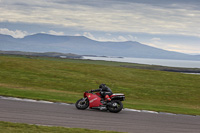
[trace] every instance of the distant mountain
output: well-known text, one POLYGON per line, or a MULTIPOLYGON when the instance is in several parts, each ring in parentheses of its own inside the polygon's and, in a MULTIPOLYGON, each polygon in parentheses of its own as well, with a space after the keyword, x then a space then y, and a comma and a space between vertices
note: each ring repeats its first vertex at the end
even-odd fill
POLYGON ((39 33, 39 34, 30 35, 20 39, 13 38, 12 36, 0 34, 0 50, 7 51, 14 51, 37 52, 41 52, 39 53, 48 52, 71 53, 82 55, 86 55, 107 56, 127 57, 144 58, 168 59, 191 60, 200 60, 200 57, 176 52, 168 51, 145 45, 138 42, 127 41, 125 42, 100 42, 89 39, 83 36, 59 36, 39 33))

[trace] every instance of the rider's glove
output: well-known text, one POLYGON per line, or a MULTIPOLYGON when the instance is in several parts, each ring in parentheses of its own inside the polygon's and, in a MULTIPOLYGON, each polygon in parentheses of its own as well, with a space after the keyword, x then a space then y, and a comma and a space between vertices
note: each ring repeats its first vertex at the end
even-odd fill
POLYGON ((89 91, 92 92, 94 92, 94 90, 89 91))

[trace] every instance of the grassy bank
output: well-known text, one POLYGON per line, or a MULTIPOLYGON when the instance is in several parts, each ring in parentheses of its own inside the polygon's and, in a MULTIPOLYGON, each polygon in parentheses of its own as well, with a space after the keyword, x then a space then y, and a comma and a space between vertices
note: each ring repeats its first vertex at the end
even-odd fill
POLYGON ((35 125, 23 124, 7 122, 1 122, 0 120, 0 129, 1 133, 95 133, 93 132, 98 133, 118 133, 120 132, 109 131, 105 131, 91 130, 87 129, 73 128, 56 127, 52 126, 53 127, 47 126, 41 126, 35 125))
POLYGON ((0 95, 26 98, 39 99, 71 103, 75 103, 78 99, 82 97, 84 91, 92 89, 97 89, 100 83, 105 83, 116 93, 125 93, 126 99, 124 102, 124 107, 129 108, 142 109, 176 113, 200 115, 200 75, 193 75, 170 72, 159 71, 121 67, 122 66, 140 66, 139 64, 121 63, 98 61, 78 60, 64 59, 32 57, 34 58, 27 57, 7 56, 0 56, 0 95))

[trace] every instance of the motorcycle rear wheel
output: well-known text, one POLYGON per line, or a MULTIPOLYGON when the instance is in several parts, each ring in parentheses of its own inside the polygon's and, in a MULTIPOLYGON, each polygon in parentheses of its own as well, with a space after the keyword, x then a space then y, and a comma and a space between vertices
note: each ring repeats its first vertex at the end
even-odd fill
POLYGON ((75 105, 77 109, 84 110, 88 108, 89 104, 89 103, 88 99, 84 100, 84 98, 82 98, 78 100, 75 105))
POLYGON ((123 105, 121 101, 117 100, 112 100, 114 101, 111 101, 112 106, 109 106, 107 107, 110 112, 116 113, 120 112, 123 108, 123 105), (113 107, 113 105, 114 105, 114 106, 113 107))

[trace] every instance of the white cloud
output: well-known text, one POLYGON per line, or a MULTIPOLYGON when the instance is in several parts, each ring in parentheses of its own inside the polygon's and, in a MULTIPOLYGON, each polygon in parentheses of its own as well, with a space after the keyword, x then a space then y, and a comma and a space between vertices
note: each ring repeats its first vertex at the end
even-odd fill
POLYGON ((64 32, 58 32, 51 30, 47 33, 53 35, 64 35, 64 32))
POLYGON ((197 48, 188 46, 183 46, 182 44, 178 45, 179 44, 175 44, 173 45, 167 45, 166 49, 172 51, 178 52, 185 53, 189 54, 196 53, 200 54, 199 50, 200 48, 200 47, 195 47, 197 48))
POLYGON ((109 36, 113 35, 111 33, 106 33, 105 35, 109 36))
POLYGON ((155 46, 161 43, 162 39, 161 41, 161 38, 153 37, 155 38, 150 39, 149 43, 151 43, 151 46, 155 46))
POLYGON ((102 1, 100 5, 98 0, 83 2, 81 0, 71 1, 56 1, 46 0, 44 1, 40 0, 36 1, 28 0, 18 0, 12 1, 2 0, 0 8, 0 22, 6 22, 4 21, 12 22, 35 23, 55 25, 61 25, 65 27, 76 28, 87 31, 119 32, 134 32, 156 34, 172 34, 187 35, 196 36, 200 37, 200 29, 199 25, 200 21, 200 10, 194 8, 189 4, 186 6, 182 3, 165 6, 163 5, 157 6, 149 4, 129 2, 117 1, 102 1))
MULTIPOLYGON (((138 38, 136 37, 134 37, 130 35, 123 36, 123 35, 116 36, 112 36, 112 34, 106 34, 106 36, 96 36, 89 32, 84 32, 83 35, 84 36, 93 40, 105 42, 107 41, 114 42, 119 42, 130 41, 134 41, 138 38)), ((78 34, 76 35, 80 36, 82 35, 78 34)))
MULTIPOLYGON (((200 49, 199 45, 196 41, 193 45, 192 39, 189 41, 181 45, 181 41, 179 44, 172 40, 169 42, 163 42, 167 40, 163 35, 160 39, 156 34, 162 34, 180 36, 184 39, 186 35, 192 38, 194 36, 200 38, 200 8, 199 4, 194 4, 196 0, 184 3, 184 1, 174 0, 167 4, 163 1, 158 0, 153 2, 146 1, 145 3, 139 1, 135 2, 130 0, 103 0, 100 2, 96 0, 83 1, 79 0, 40 0, 35 1, 31 0, 0 0, 0 22, 17 23, 41 25, 41 29, 40 31, 45 31, 49 34, 59 35, 70 34, 69 32, 74 30, 75 31, 70 33, 79 36, 83 35, 91 39, 99 41, 111 41, 115 42, 120 41, 141 41, 143 37, 146 42, 144 43, 161 48, 172 50, 194 51, 195 52, 200 49), (69 31, 59 32, 52 27, 61 27, 64 29, 70 29, 69 31), (150 35, 154 34, 156 38, 149 38, 141 35, 146 35, 150 35), (168 45, 170 44, 181 46, 176 48, 168 45), (48 30, 42 27, 46 25, 50 27, 48 30), (188 48, 180 47, 187 43, 188 48), (82 30, 87 32, 81 34, 82 30), (79 34, 75 34, 76 30, 79 34)), ((1 26, 0 33, 11 35, 15 37, 22 37, 28 34, 26 31, 18 30, 12 31, 1 26)), ((30 32, 35 32, 36 30, 30 32)))
POLYGON ((133 41, 137 41, 138 37, 134 36, 134 38, 132 35, 128 35, 129 40, 133 41))
POLYGON ((1 28, 0 30, 0 34, 10 35, 15 38, 22 38, 28 34, 26 31, 17 30, 13 31, 6 28, 1 28))
POLYGON ((161 39, 159 38, 152 38, 151 41, 161 41, 161 39))
POLYGON ((83 35, 76 33, 78 34, 73 35, 76 36, 81 36, 83 35))
POLYGON ((119 36, 118 39, 120 41, 128 41, 128 39, 123 36, 119 36))
POLYGON ((93 36, 90 32, 84 32, 83 35, 84 36, 93 40, 99 40, 93 36))
POLYGON ((200 46, 193 47, 189 45, 186 45, 178 43, 175 42, 170 44, 170 43, 163 42, 161 39, 160 41, 156 41, 149 43, 151 42, 141 42, 141 43, 154 47, 166 50, 178 52, 190 54, 195 53, 199 53, 200 46))

